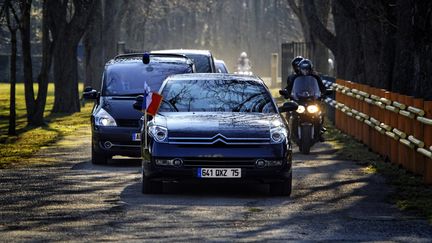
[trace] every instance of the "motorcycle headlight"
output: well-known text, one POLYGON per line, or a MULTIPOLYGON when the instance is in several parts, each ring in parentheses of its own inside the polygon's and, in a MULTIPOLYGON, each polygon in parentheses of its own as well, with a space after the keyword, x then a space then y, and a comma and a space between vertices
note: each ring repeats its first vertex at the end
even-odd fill
POLYGON ((271 143, 275 144, 282 143, 287 137, 287 133, 286 129, 282 127, 277 127, 279 128, 274 128, 270 130, 270 133, 271 143))
POLYGON ((149 133, 156 141, 161 143, 164 142, 166 143, 167 142, 168 134, 168 129, 164 127, 156 125, 151 125, 153 126, 149 126, 149 133))
POLYGON ((307 107, 307 111, 310 113, 315 113, 319 111, 319 109, 317 105, 310 105, 307 107))
POLYGON ((296 111, 298 113, 304 113, 305 111, 305 107, 303 105, 299 105, 296 111))
POLYGON ((102 108, 98 110, 94 116, 95 120, 95 125, 100 126, 117 126, 115 119, 106 111, 102 108))

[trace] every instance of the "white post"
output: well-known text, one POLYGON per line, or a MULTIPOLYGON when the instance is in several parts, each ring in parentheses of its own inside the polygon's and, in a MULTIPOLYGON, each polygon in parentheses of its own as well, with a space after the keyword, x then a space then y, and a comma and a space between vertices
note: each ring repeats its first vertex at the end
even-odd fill
POLYGON ((148 143, 147 128, 147 112, 145 109, 144 116, 144 126, 143 124, 144 130, 143 134, 144 138, 144 149, 148 149, 148 143))
POLYGON ((272 53, 271 62, 271 86, 272 88, 276 87, 277 83, 278 75, 278 54, 276 53, 272 53))

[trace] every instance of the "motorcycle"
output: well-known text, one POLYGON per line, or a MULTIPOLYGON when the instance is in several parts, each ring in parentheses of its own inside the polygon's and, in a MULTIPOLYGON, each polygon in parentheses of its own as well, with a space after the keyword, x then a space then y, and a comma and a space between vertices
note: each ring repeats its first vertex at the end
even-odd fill
POLYGON ((327 95, 332 91, 326 91, 326 94, 321 94, 317 80, 312 76, 299 76, 294 81, 291 94, 288 94, 288 91, 284 90, 279 91, 281 95, 294 101, 299 105, 297 110, 288 114, 289 124, 291 124, 291 130, 293 135, 293 139, 298 146, 301 153, 305 154, 309 154, 311 148, 315 143, 320 141, 323 130, 323 108, 321 100, 323 96, 327 95))

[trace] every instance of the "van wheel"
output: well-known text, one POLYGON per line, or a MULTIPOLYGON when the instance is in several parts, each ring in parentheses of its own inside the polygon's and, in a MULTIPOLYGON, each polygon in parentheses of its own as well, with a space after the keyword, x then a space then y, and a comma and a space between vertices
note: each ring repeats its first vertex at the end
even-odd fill
POLYGON ((291 172, 289 177, 284 179, 283 181, 278 183, 274 183, 270 184, 270 194, 274 196, 290 196, 292 189, 292 172, 291 172))
POLYGON ((163 182, 159 182, 153 181, 147 177, 144 176, 144 174, 143 172, 142 179, 142 193, 145 194, 161 194, 163 191, 163 182))
POLYGON ((94 150, 92 147, 92 164, 99 165, 106 165, 111 157, 112 156, 108 156, 102 153, 99 153, 95 151, 94 150))

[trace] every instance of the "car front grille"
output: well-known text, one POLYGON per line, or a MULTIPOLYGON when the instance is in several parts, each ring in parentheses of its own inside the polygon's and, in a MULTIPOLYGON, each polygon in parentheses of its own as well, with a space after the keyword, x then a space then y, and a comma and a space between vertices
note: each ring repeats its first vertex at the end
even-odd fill
POLYGON ((183 166, 186 167, 201 167, 228 168, 237 168, 239 167, 244 168, 246 167, 250 168, 255 167, 255 164, 256 160, 250 160, 252 159, 247 160, 243 159, 236 159, 206 158, 199 159, 193 158, 195 159, 184 159, 183 162, 183 166))
POLYGON ((138 119, 117 119, 116 122, 119 127, 132 127, 136 128, 140 126, 139 121, 138 119))
POLYGON ((221 134, 217 134, 212 137, 169 137, 169 144, 192 145, 211 145, 216 144, 237 145, 261 145, 270 143, 270 138, 234 138, 226 137, 221 134))

